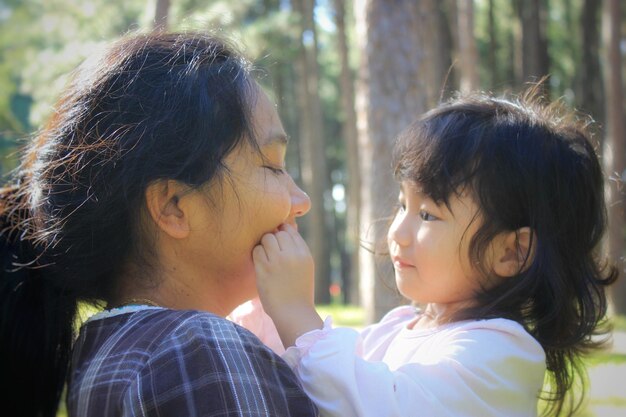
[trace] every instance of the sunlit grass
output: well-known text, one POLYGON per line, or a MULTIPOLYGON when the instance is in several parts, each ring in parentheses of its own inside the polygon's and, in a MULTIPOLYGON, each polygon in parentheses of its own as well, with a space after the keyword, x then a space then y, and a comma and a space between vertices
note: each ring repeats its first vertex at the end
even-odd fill
POLYGON ((362 307, 349 305, 333 304, 329 304, 325 305, 317 305, 316 307, 323 320, 328 316, 332 316, 334 325, 338 326, 353 327, 362 327, 364 324, 364 312, 362 307))

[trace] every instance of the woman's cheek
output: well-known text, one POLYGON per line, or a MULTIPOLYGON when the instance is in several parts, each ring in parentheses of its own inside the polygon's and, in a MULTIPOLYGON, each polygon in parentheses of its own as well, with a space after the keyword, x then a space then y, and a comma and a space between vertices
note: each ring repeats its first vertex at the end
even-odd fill
POLYGON ((289 220, 291 212, 291 197, 288 188, 282 183, 285 181, 276 181, 266 194, 266 204, 268 208, 268 216, 271 216, 271 221, 276 224, 275 228, 289 220))

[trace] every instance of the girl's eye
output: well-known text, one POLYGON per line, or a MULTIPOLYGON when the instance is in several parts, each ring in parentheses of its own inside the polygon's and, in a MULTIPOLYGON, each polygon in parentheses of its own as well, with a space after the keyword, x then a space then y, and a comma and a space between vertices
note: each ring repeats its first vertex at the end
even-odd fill
POLYGON ((263 167, 269 170, 273 173, 277 175, 281 175, 286 173, 284 172, 286 172, 284 168, 278 168, 271 166, 265 166, 263 167))
POLYGON ((398 212, 402 212, 406 211, 406 207, 404 203, 405 202, 398 202, 397 205, 397 210, 398 212))
POLYGON ((438 218, 427 212, 423 210, 422 209, 419 213, 421 219, 425 221, 433 221, 438 220, 438 218))

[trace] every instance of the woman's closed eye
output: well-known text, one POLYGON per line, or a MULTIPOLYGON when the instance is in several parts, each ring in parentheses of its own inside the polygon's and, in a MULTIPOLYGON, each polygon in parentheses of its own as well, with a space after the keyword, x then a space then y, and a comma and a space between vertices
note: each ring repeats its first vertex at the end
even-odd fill
POLYGON ((285 168, 283 167, 277 167, 269 165, 266 165, 262 167, 269 170, 273 173, 277 175, 281 175, 286 173, 285 168))

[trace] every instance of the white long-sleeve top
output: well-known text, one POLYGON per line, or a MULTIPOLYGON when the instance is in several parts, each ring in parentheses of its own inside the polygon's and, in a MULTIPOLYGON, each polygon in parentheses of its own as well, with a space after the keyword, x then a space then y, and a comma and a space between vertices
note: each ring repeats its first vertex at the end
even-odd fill
POLYGON ((406 324, 415 319, 417 314, 413 307, 405 306, 392 310, 378 323, 364 329, 361 333, 349 328, 333 328, 328 318, 323 329, 309 332, 298 338, 294 347, 289 347, 283 357, 297 374, 306 392, 320 409, 322 416, 389 417, 393 416, 430 417, 496 417, 528 417, 537 415, 537 399, 544 382, 545 356, 543 349, 518 323, 505 319, 496 319, 457 322, 431 329, 409 329, 406 324))

